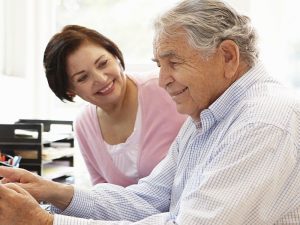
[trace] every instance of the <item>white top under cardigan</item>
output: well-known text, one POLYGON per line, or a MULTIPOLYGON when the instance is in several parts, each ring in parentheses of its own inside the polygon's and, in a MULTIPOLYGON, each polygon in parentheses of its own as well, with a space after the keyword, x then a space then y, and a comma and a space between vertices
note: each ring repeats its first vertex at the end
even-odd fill
POLYGON ((138 177, 138 172, 137 165, 139 150, 139 142, 141 131, 141 110, 139 105, 138 107, 137 115, 136 119, 133 132, 132 133, 127 139, 124 143, 117 144, 115 145, 111 145, 104 141, 105 144, 108 152, 110 155, 116 167, 126 175, 126 176, 137 179, 138 177))

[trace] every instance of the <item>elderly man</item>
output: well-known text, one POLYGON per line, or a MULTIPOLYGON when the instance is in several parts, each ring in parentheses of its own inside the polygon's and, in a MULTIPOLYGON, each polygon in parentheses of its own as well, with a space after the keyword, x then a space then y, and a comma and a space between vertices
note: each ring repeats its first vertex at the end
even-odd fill
POLYGON ((160 68, 160 84, 171 96, 176 103, 178 112, 190 115, 172 145, 166 158, 156 167, 152 173, 137 184, 125 188, 109 184, 101 184, 88 191, 44 180, 25 171, 17 169, 1 168, 0 175, 4 177, 4 185, 0 185, 0 224, 11 225, 27 224, 34 225, 47 224, 64 225, 68 224, 93 225, 115 224, 156 225, 165 224, 196 225, 246 225, 300 224, 300 162, 299 158, 300 144, 300 105, 286 89, 267 74, 259 61, 256 43, 256 35, 248 17, 241 15, 229 6, 218 0, 184 0, 161 16, 155 23, 154 60, 160 68), (33 198, 51 203, 56 214, 52 215, 42 211, 33 198))

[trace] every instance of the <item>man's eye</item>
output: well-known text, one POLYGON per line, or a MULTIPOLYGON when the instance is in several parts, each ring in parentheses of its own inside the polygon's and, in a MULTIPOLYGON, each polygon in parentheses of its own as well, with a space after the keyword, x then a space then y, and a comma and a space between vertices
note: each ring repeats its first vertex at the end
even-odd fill
POLYGON ((179 63, 178 62, 170 61, 169 64, 171 68, 172 68, 176 67, 179 63))

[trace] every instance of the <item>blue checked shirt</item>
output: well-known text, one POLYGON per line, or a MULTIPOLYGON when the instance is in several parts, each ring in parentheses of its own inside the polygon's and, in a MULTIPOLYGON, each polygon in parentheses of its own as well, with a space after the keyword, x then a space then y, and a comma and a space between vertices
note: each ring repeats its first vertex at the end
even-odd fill
POLYGON ((75 194, 68 208, 54 216, 54 225, 161 225, 165 224, 194 225, 300 225, 300 219, 300 119, 300 103, 285 88, 266 74, 260 62, 232 85, 207 109, 200 113, 200 123, 196 123, 190 118, 186 121, 172 145, 168 155, 153 171, 150 176, 141 179, 139 183, 125 188, 110 184, 102 184, 95 186, 93 190, 85 190, 75 189, 75 194))

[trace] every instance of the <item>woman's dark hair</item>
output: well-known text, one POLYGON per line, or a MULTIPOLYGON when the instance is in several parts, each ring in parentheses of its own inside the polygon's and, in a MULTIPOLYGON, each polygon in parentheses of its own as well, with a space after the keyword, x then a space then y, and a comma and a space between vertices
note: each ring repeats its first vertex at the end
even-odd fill
POLYGON ((125 69, 124 59, 122 53, 116 44, 106 37, 95 30, 80 26, 76 25, 66 25, 62 31, 54 35, 49 42, 45 50, 43 62, 48 83, 51 89, 59 99, 63 101, 66 100, 73 102, 73 98, 66 93, 69 87, 69 79, 66 70, 66 60, 68 56, 80 47, 82 43, 86 42, 90 42, 100 46, 107 50, 111 54, 119 60, 122 67, 125 69))

